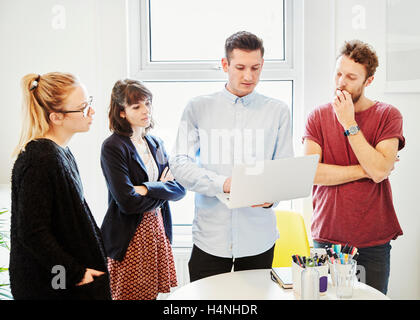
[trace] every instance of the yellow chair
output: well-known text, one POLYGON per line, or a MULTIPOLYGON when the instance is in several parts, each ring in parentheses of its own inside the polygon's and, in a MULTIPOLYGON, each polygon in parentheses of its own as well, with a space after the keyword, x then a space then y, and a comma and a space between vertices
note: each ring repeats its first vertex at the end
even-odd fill
POLYGON ((276 213, 277 225, 280 235, 275 244, 274 255, 272 267, 290 267, 292 260, 291 255, 298 254, 302 256, 310 256, 310 249, 303 217, 299 213, 288 211, 278 211, 277 209, 276 213))

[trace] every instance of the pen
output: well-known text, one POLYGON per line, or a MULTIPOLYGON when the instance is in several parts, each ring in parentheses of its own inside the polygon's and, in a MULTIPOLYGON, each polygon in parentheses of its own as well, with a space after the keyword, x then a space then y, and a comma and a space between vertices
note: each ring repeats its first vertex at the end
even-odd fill
POLYGON ((305 264, 304 264, 302 259, 298 254, 297 257, 298 261, 299 259, 300 265, 302 268, 305 268, 305 264))
POLYGON ((298 255, 294 255, 293 257, 296 264, 300 266, 301 266, 301 263, 299 259, 298 260, 298 255))
POLYGON ((339 258, 337 254, 337 253, 334 252, 333 255, 335 260, 339 261, 340 262, 339 258))
POLYGON ((330 262, 331 263, 333 264, 335 260, 333 254, 332 255, 332 250, 330 249, 328 249, 327 252, 328 257, 330 262))
POLYGON ((335 244, 335 249, 336 249, 335 251, 338 255, 341 251, 341 246, 342 245, 338 244, 336 246, 335 244))
POLYGON ((353 260, 357 260, 358 256, 359 256, 359 252, 355 252, 357 253, 352 257, 353 260))

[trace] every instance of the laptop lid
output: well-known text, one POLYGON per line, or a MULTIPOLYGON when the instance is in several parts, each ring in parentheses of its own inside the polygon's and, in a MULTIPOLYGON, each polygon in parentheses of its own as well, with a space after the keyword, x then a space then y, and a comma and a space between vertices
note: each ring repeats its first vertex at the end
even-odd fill
POLYGON ((310 195, 319 158, 319 155, 304 156, 263 161, 250 165, 243 164, 237 165, 233 168, 231 190, 229 204, 229 208, 235 208, 246 207, 266 203, 272 203, 277 201, 288 200, 306 197, 310 195))

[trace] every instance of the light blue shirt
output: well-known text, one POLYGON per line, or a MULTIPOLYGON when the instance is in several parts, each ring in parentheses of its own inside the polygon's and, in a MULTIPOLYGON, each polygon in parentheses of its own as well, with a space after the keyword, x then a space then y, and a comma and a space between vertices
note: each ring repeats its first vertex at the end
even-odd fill
POLYGON ((195 192, 195 213, 192 228, 194 244, 207 253, 221 257, 240 257, 256 255, 268 250, 273 246, 279 235, 276 225, 276 219, 273 208, 248 208, 229 209, 214 196, 223 192, 223 185, 226 179, 231 176, 234 164, 241 163, 251 164, 259 160, 275 159, 294 156, 289 108, 284 102, 264 96, 254 91, 248 95, 240 98, 232 94, 225 87, 222 91, 209 95, 193 98, 186 107, 182 116, 175 146, 169 161, 170 168, 176 180, 187 189, 195 192))

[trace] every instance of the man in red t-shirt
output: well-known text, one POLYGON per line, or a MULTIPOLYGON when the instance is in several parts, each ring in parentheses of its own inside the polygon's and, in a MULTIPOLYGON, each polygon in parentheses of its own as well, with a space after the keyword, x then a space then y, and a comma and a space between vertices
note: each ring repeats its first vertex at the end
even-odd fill
POLYGON ((390 184, 388 177, 397 159, 397 152, 406 145, 402 130, 402 116, 396 108, 388 104, 368 99, 364 94, 364 89, 372 83, 378 62, 376 54, 369 45, 357 40, 345 43, 338 56, 335 73, 336 92, 332 102, 314 109, 308 117, 303 138, 305 154, 320 154, 320 159, 315 178, 313 190, 313 214, 311 230, 315 248, 333 244, 348 244, 357 247, 359 251, 358 264, 364 266, 366 273, 366 283, 386 294, 390 268, 390 241, 403 234, 394 209, 390 184))

